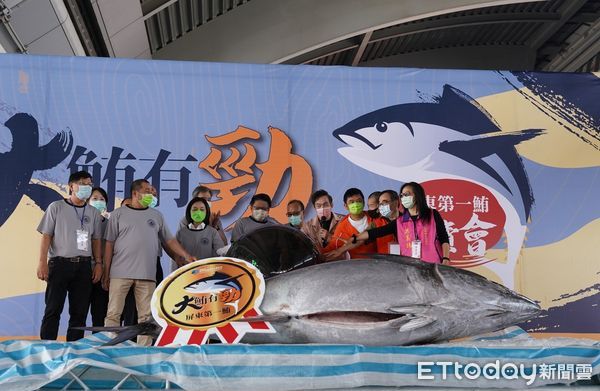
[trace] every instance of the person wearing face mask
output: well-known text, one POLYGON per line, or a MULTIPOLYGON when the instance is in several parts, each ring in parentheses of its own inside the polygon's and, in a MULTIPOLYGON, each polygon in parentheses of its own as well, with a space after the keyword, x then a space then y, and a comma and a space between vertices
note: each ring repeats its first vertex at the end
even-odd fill
POLYGON ((380 217, 380 214, 378 209, 379 203, 379 198, 382 192, 378 191, 374 191, 376 192, 371 193, 368 198, 367 201, 368 215, 373 218, 380 217))
MULTIPOLYGON (((220 219, 220 211, 215 211, 217 212, 211 210, 209 217, 209 225, 216 229, 225 247, 228 243, 228 241, 223 228, 222 223, 220 219)), ((192 199, 197 197, 204 198, 208 202, 209 208, 213 208, 210 200, 212 199, 212 193, 211 189, 205 186, 201 185, 195 188, 192 192, 192 199)), ((179 224, 179 228, 185 228, 188 224, 186 217, 184 215, 179 224)))
MULTIPOLYGON (((136 325, 138 317, 136 307, 134 287, 131 286, 126 296, 121 318, 123 326, 129 326, 136 325)), ((164 278, 164 272, 161 263, 162 251, 164 247, 171 257, 172 258, 175 256, 169 252, 167 247, 163 243, 159 243, 156 261, 156 282, 157 286, 164 278)), ((151 185, 150 190, 153 198, 148 206, 150 208, 156 208, 158 205, 158 192, 155 186, 151 185)), ((122 205, 131 205, 131 198, 127 198, 123 200, 122 205), (129 199, 129 203, 125 201, 129 199)))
MULTIPOLYGON (((126 296, 129 290, 133 286, 139 324, 151 318, 151 297, 156 285, 156 258, 161 243, 168 247, 170 252, 176 255, 176 261, 181 265, 191 262, 195 259, 185 251, 171 233, 165 222, 162 214, 157 210, 149 207, 153 200, 152 187, 146 179, 139 179, 132 182, 131 187, 131 205, 126 205, 112 212, 108 225, 105 239, 103 288, 109 291, 109 300, 105 327, 119 326, 126 296)), ((140 335, 137 339, 138 344, 149 346, 152 342, 152 337, 140 335)))
MULTIPOLYGON (((321 189, 314 192, 311 196, 311 202, 316 212, 316 216, 310 220, 305 221, 301 229, 314 243, 320 253, 323 253, 323 249, 327 246, 338 223, 343 219, 342 215, 337 214, 332 211, 333 205, 333 200, 331 196, 327 191, 321 189)), ((345 259, 342 255, 339 259, 345 259)))
POLYGON ((450 264, 449 253, 450 249, 448 236, 443 219, 437 210, 428 207, 425 192, 422 186, 415 182, 410 182, 403 185, 400 191, 401 201, 405 212, 394 221, 383 227, 373 229, 356 236, 349 247, 359 245, 363 241, 372 239, 395 232, 399 242, 401 255, 420 259, 424 262, 450 264))
POLYGON ((248 233, 252 232, 258 228, 270 225, 278 225, 276 221, 269 217, 269 213, 272 203, 270 196, 264 193, 255 194, 251 199, 250 206, 251 216, 242 218, 237 221, 231 235, 231 241, 234 242, 244 235, 248 233))
POLYGON ((303 203, 299 200, 290 200, 287 205, 287 211, 286 215, 288 219, 289 226, 294 227, 292 228, 302 229, 304 216, 304 210, 305 208, 303 203))
POLYGON ((380 217, 374 218, 364 211, 364 197, 362 192, 356 188, 350 188, 344 194, 344 206, 348 210, 349 214, 338 223, 331 240, 324 250, 327 260, 332 260, 338 258, 348 250, 349 258, 359 258, 365 254, 376 253, 387 253, 390 242, 394 240, 393 235, 386 235, 372 241, 361 243, 361 245, 346 250, 344 247, 346 243, 367 229, 386 225, 388 221, 380 217))
POLYGON ((400 202, 399 197, 397 192, 393 190, 385 190, 380 193, 379 199, 379 205, 378 209, 381 216, 386 218, 391 221, 395 221, 398 217, 399 213, 399 206, 400 202))
MULTIPOLYGON (((90 312, 92 320, 92 326, 97 327, 103 327, 106 315, 108 303, 108 292, 102 288, 101 280, 93 284, 92 292, 90 298, 90 312)), ((103 249, 105 242, 104 240, 110 214, 107 209, 108 196, 105 190, 100 187, 93 187, 91 196, 88 201, 88 204, 98 210, 98 211, 102 217, 100 225, 101 227, 101 249, 103 249)))
MULTIPOLYGON (((79 171, 70 175, 68 183, 69 189, 69 198, 53 202, 47 208, 37 230, 42 236, 39 263, 37 269, 37 278, 47 282, 45 297, 45 308, 40 331, 41 339, 55 340, 57 338, 60 318, 67 295, 69 300, 69 327, 85 327, 93 284, 99 281, 102 276, 101 240, 102 236, 101 225, 101 216, 97 209, 87 205, 86 202, 92 194, 92 177, 87 171, 79 171)), ((66 337, 67 341, 73 341, 83 337, 84 331, 69 328, 66 337)))
POLYGON ((188 204, 186 208, 186 219, 188 223, 187 227, 177 229, 176 237, 184 249, 196 259, 202 259, 217 256, 217 249, 222 248, 224 245, 217 230, 213 227, 209 225, 209 220, 211 211, 208 201, 201 197, 194 197, 188 204))

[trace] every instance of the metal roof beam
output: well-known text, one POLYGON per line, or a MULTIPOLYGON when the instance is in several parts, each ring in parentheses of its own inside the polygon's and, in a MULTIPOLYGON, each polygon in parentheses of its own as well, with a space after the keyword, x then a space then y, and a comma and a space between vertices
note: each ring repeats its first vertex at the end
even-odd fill
POLYGON ((379 31, 374 33, 371 42, 400 37, 414 34, 446 29, 492 24, 513 23, 530 23, 535 22, 539 23, 558 20, 560 19, 560 14, 554 13, 497 13, 499 14, 479 15, 467 15, 449 18, 443 18, 402 25, 395 27, 379 31))
POLYGON ((600 52, 600 18, 595 23, 562 51, 555 56, 550 62, 543 66, 543 70, 548 71, 555 71, 574 72, 586 63, 600 52))
POLYGON ((532 37, 526 42, 527 46, 531 47, 537 50, 561 28, 588 0, 570 0, 564 2, 564 4, 558 11, 561 15, 560 19, 552 23, 550 23, 542 27, 537 34, 532 37))
POLYGON ((360 45, 357 50, 352 61, 351 65, 353 66, 357 66, 360 61, 373 33, 373 31, 370 31, 365 34, 364 35, 360 45))

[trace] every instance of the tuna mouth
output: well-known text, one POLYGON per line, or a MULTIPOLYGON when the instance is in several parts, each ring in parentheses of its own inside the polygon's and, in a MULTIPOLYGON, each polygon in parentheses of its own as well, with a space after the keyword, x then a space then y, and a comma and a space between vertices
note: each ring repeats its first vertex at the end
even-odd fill
POLYGON ((329 323, 333 324, 358 326, 363 325, 371 325, 379 323, 384 323, 404 317, 406 314, 396 313, 384 313, 376 312, 354 311, 337 311, 333 312, 323 312, 299 316, 299 318, 324 323, 329 323))
POLYGON ((355 132, 345 132, 340 129, 333 132, 334 138, 336 138, 345 144, 350 146, 357 147, 359 142, 363 143, 370 148, 376 151, 383 144, 376 145, 366 138, 359 134, 355 132))

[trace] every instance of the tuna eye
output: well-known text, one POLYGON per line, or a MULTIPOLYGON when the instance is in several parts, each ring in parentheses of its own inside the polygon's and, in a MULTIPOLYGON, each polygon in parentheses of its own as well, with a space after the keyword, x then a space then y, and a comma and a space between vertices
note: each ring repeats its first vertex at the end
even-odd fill
POLYGON ((377 130, 377 131, 382 132, 382 133, 387 131, 388 127, 387 123, 383 122, 379 123, 378 122, 375 126, 377 130))

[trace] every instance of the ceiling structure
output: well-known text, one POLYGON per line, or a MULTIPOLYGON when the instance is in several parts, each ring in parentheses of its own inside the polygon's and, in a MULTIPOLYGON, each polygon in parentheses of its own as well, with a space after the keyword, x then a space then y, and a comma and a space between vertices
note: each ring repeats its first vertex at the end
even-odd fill
POLYGON ((79 55, 131 58, 354 66, 400 66, 434 68, 509 69, 529 69, 549 71, 600 71, 600 0, 495 1, 467 0, 197 0, 0 0, 0 52, 22 52, 40 54, 79 55))

